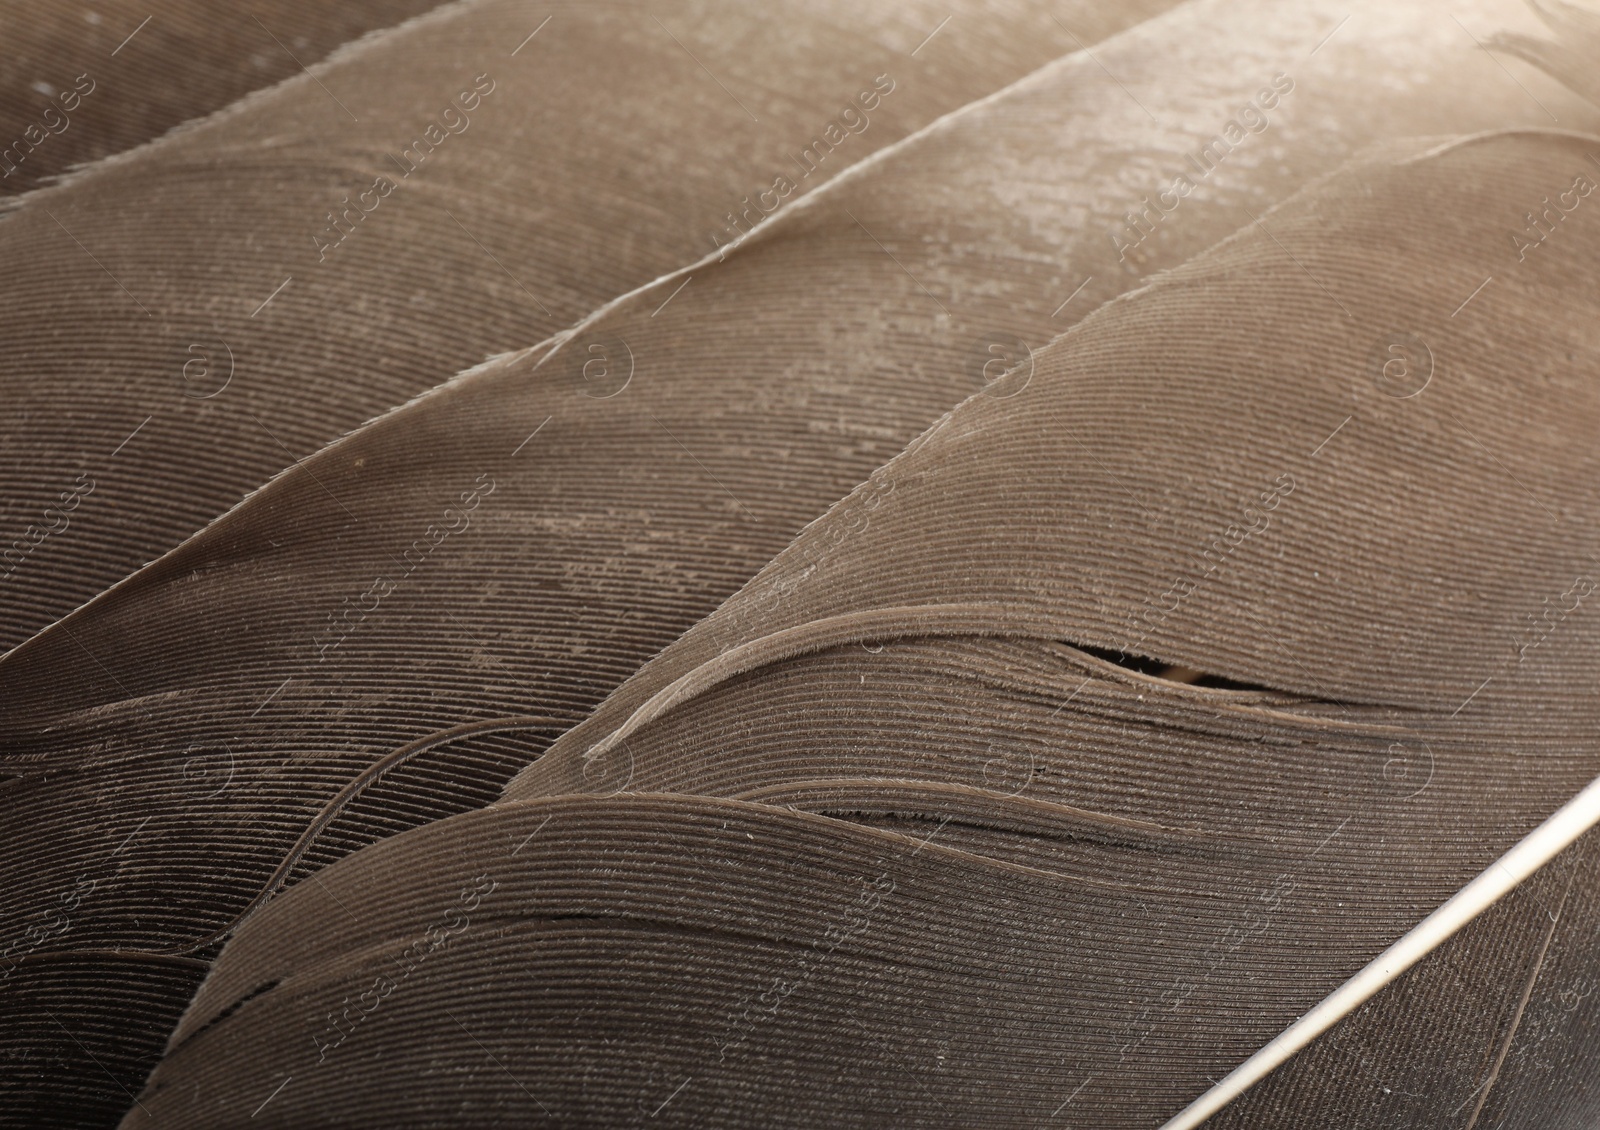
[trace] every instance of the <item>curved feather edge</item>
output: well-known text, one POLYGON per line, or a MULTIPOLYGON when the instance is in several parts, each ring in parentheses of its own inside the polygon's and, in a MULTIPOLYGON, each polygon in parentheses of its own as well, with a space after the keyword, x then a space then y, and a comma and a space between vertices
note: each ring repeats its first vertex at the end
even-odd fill
POLYGON ((454 0, 393 25, 372 29, 340 45, 323 58, 278 82, 249 92, 224 106, 177 124, 159 135, 130 148, 95 160, 74 165, 26 191, 0 200, 0 221, 6 220, 41 196, 119 168, 128 162, 142 159, 147 152, 159 151, 185 135, 216 123, 225 122, 276 96, 283 89, 315 83, 330 70, 363 53, 379 41, 451 18, 460 11, 477 5, 482 0, 454 0))
MULTIPOLYGON (((775 221, 782 217, 784 226, 811 209, 826 203, 861 171, 902 152, 960 117, 997 101, 1084 52, 1080 50, 1066 53, 991 93, 957 107, 841 170, 826 182, 762 221, 734 240, 692 262, 662 274, 606 301, 574 324, 528 346, 493 354, 357 425, 298 462, 289 463, 174 546, 89 598, 77 607, 0 654, 2 662, 63 622, 68 622, 198 540, 206 537, 312 460, 324 456, 371 427, 416 410, 440 394, 534 357, 533 369, 539 369, 573 339, 637 299, 727 258, 729 252, 770 236, 775 221)), ((59 179, 0 203, 0 221, 29 198, 165 143, 170 138, 213 121, 223 121, 257 99, 264 99, 291 82, 311 81, 317 71, 340 62, 374 41, 476 4, 480 0, 459 0, 396 26, 372 32, 338 50, 306 72, 249 95, 205 117, 186 122, 158 138, 126 152, 106 157, 59 179)), ((1184 7, 1178 3, 1170 11, 1131 26, 1100 42, 1105 45, 1166 18, 1184 7)))

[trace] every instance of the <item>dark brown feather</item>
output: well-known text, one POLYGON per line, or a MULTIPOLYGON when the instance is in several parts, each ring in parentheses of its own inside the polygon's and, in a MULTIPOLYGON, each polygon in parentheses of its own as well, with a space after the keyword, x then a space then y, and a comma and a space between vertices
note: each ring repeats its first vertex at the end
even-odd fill
MULTIPOLYGON (((1594 568, 1580 516, 1594 507, 1595 325, 1577 315, 1595 289, 1594 229, 1571 224, 1524 271, 1509 263, 1502 215, 1571 178, 1600 140, 1527 130, 1375 157, 1296 197, 1214 250, 1095 314, 1039 356, 1031 384, 1015 397, 975 396, 804 533, 736 597, 662 654, 511 786, 507 804, 394 837, 328 868, 244 924, 146 1092, 167 1117, 207 1125, 284 1087, 286 1125, 325 1102, 358 1122, 452 1115, 487 1126, 537 1109, 609 1119, 667 1111, 708 1124, 922 1121, 1007 1124, 1063 1114, 1103 1126, 1158 1123, 1324 995, 1599 771, 1588 663, 1599 627, 1578 612, 1518 649, 1522 609, 1594 568), (339 1010, 379 974, 366 960, 421 933, 465 876, 507 874, 507 894, 482 931, 429 951, 426 988, 357 1027, 339 1010), (880 874, 898 899, 823 976, 784 972, 880 874), (1428 341, 1437 367, 1419 396, 1397 399, 1383 344, 1400 332, 1428 341), (1498 275, 1468 318, 1405 269, 1421 261, 1438 280, 1498 275), (363 1070, 319 1074, 309 1030, 331 1022, 363 1070), (782 1004, 736 1045, 722 1039, 762 991, 782 1004), (1133 670, 1140 656, 1211 674, 1234 690, 1133 670), (1203 581, 1157 621, 1138 621, 1176 577, 1203 581), (674 795, 599 800, 569 794, 617 789, 674 795), (1271 522, 1239 539, 1239 507, 1271 522), (329 922, 331 902, 346 902, 355 921, 329 922)), ((1484 1006, 1521 998, 1529 962, 1495 962, 1502 983, 1484 1006)), ((1523 955, 1528 923, 1510 903, 1498 948, 1523 955)), ((1566 1041, 1561 1070, 1578 1079, 1592 1069, 1590 1044, 1566 1041)), ((1533 1120, 1559 1110, 1560 1088, 1521 1091, 1533 1120)), ((1401 1036, 1424 1045, 1437 1034, 1422 1016, 1401 1036)))

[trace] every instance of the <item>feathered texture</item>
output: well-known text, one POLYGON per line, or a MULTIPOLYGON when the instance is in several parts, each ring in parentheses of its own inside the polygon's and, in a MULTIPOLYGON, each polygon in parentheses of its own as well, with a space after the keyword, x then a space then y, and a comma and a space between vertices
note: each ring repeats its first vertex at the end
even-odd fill
MULTIPOLYGON (((1309 17, 1264 24, 1267 10, 1206 5, 1184 10, 1040 72, 1004 95, 950 119, 784 213, 739 247, 606 310, 556 349, 485 367, 354 434, 274 483, 199 537, 0 663, 11 748, 13 825, 4 846, 16 914, 46 911, 63 883, 131 835, 126 866, 161 887, 154 901, 140 881, 109 883, 69 933, 33 955, 39 967, 77 947, 120 951, 113 964, 150 952, 201 954, 277 888, 382 835, 491 800, 502 783, 648 658, 735 589, 811 518, 984 380, 988 344, 1042 340, 1078 314, 1061 260, 1109 274, 1098 295, 1133 284, 1105 230, 1128 206, 1126 190, 1103 171, 1131 164, 1153 183, 1208 141, 1264 80, 1237 74, 1244 59, 1270 83, 1274 59, 1309 49, 1328 26, 1309 17), (1105 113, 1103 63, 1154 88, 1162 53, 1178 49, 1211 63, 1169 104, 1148 91, 1105 113), (637 368, 626 389, 586 386, 598 345, 637 368), (1062 221, 1066 194, 1087 213, 1088 223, 1062 221), (113 657, 86 673, 84 654, 113 657), (1040 151, 1039 136, 1070 139, 1040 151)), ((1422 12, 1377 8, 1303 67, 1269 128, 1301 174, 1376 136, 1352 128, 1335 137, 1291 113, 1292 97, 1312 99, 1353 122, 1377 120, 1376 58, 1416 73, 1413 127, 1475 126, 1505 113, 1476 95, 1468 46, 1430 34, 1422 12)), ((1141 254, 1145 266, 1173 265, 1248 218, 1249 201, 1289 190, 1281 165, 1244 147, 1141 254)), ((1026 369, 989 390, 1000 397, 1025 389, 1026 369)))
MULTIPOLYGON (((280 477, 181 551, 6 657, 6 701, 4 874, 8 987, 37 982, 9 1014, 4 1040, 29 1056, 3 1079, 19 1118, 73 1121, 126 1106, 204 967, 191 959, 160 1000, 95 995, 96 983, 211 952, 232 921, 279 886, 380 835, 490 800, 524 760, 527 732, 554 738, 644 660, 740 584, 805 522, 982 378, 971 374, 858 436, 840 422, 857 400, 824 382, 827 407, 778 420, 777 443, 807 440, 806 473, 824 480, 717 556, 706 547, 729 523, 690 494, 648 524, 639 512, 664 487, 620 460, 642 453, 625 430, 643 423, 679 485, 704 481, 671 436, 688 436, 723 393, 703 385, 673 406, 648 399, 673 431, 635 412, 617 430, 602 407, 593 431, 555 427, 513 465, 546 399, 584 411, 603 376, 588 354, 548 382, 502 365, 498 389, 522 387, 528 400, 502 403, 454 385, 280 477), (552 479, 506 479, 506 467, 551 466, 551 439, 573 456, 557 510, 542 509, 552 479), (547 569, 500 590, 481 571, 526 559, 531 538, 552 548, 547 569), (609 545, 615 565, 585 581, 571 572, 609 545), (663 611, 633 623, 636 591, 663 611), (450 557, 494 529, 481 557, 450 557), (386 622, 351 634, 381 603, 386 622), (399 764, 408 772, 391 788, 379 775, 399 764), (388 581, 360 576, 374 561, 388 581)), ((239 272, 238 244, 206 240, 242 217, 283 228, 324 186, 327 160, 350 142, 325 91, 367 91, 362 121, 413 126, 485 58, 528 69, 469 106, 476 126, 513 98, 550 107, 532 118, 510 104, 495 143, 471 150, 477 130, 452 137, 339 247, 294 301, 292 286, 257 312, 264 324, 247 349, 230 329, 235 383, 187 401, 112 441, 118 474, 86 472, 67 528, 24 557, 7 581, 23 608, 13 626, 55 615, 220 507, 229 483, 254 483, 285 460, 496 347, 537 340, 527 286, 542 289, 554 314, 591 307, 708 249, 714 217, 785 167, 787 137, 844 134, 791 196, 1092 33, 1142 11, 1083 17, 1076 33, 1010 34, 1042 17, 1023 4, 989 12, 952 50, 904 56, 936 21, 901 5, 792 12, 781 49, 745 50, 769 22, 736 5, 655 8, 656 18, 716 34, 725 57, 696 52, 738 89, 762 91, 763 133, 746 133, 743 109, 698 70, 670 32, 630 7, 560 10, 540 32, 519 4, 482 4, 448 10, 344 54, 322 71, 24 201, 0 239, 35 233, 39 272, 71 268, 36 225, 95 217, 118 233, 130 206, 174 217, 204 194, 219 213, 184 235, 162 220, 132 233, 128 258, 168 264, 185 239, 210 276, 239 272), (601 50, 632 60, 599 105, 580 77, 601 50), (451 224, 498 215, 492 250, 451 224), (368 291, 354 317, 328 318, 327 299, 368 291)), ((76 451, 160 384, 213 379, 216 354, 126 372, 127 362, 171 346, 171 326, 129 321, 86 346, 106 369, 83 378, 84 354, 25 352, 17 369, 74 368, 74 381, 18 386, 21 430, 42 413, 57 429, 9 449, 17 476, 45 475, 54 444, 76 451)), ((83 319, 113 285, 86 256, 53 316, 83 319)), ((201 281, 184 274, 171 282, 198 302, 201 281)))
MULTIPOLYGON (((13 724, 10 855, 24 954, 6 969, 22 1079, 52 1078, 8 1118, 78 1120, 128 1105, 151 1048, 231 927, 255 910, 181 1029, 148 1100, 191 1124, 526 1120, 542 1102, 471 1031, 506 1014, 535 1025, 515 1046, 564 1117, 1016 1121, 1064 1114, 1114 1125, 1162 1119, 1436 903, 1593 771, 1577 678, 1585 573, 1518 622, 1511 675, 1489 674, 1447 711, 1471 641, 1503 626, 1528 566, 1542 579, 1574 553, 1585 495, 1552 496, 1562 473, 1583 482, 1594 406, 1573 376, 1594 354, 1571 295, 1592 290, 1578 176, 1533 203, 1509 272, 1554 266, 1554 282, 1488 275, 1446 315, 1428 304, 1484 255, 1496 219, 1588 140, 1512 134, 1437 147, 1393 145, 1260 221, 1258 208, 1388 131, 1457 131, 1574 111, 1545 91, 1509 113, 1478 72, 1495 65, 1431 12, 1365 7, 1354 18, 1195 4, 1040 74, 885 153, 728 250, 604 307, 573 334, 471 373, 338 443, 0 664, 13 724), (518 782, 519 800, 404 835, 317 870, 370 840, 490 800, 497 784, 786 543, 801 525, 997 368, 1001 377, 807 532, 742 595, 682 639, 518 782), (1212 537, 1206 516, 1339 398, 1314 382, 1332 364, 1352 411, 1212 537), (1396 412, 1439 403, 1464 436, 1550 515, 1530 539, 1434 413, 1414 435, 1396 412), (968 1042, 933 1053, 949 1091, 897 1097, 882 1049, 952 1029, 968 1042), (1030 364, 1028 343, 1245 222, 1245 234, 1101 314, 1030 364), (477 953, 467 949, 498 851, 531 874, 477 953), (1248 67, 1309 48, 1305 67, 1247 116, 1248 67), (1389 505, 1390 479, 1328 455, 1368 431, 1362 451, 1406 468, 1407 504, 1389 505), (1401 563, 1432 575, 1392 586, 1405 631, 1383 633, 1369 585, 1401 563), (1417 519, 1421 551, 1335 513, 1329 481, 1359 515, 1417 519), (336 1003, 340 979, 401 939, 400 966, 336 1003), (546 1038, 590 1023, 599 1007, 605 1064, 546 1038), (916 895, 879 953, 861 939, 897 891, 916 895), (440 473, 478 468, 491 448, 520 473, 441 489, 440 473), (323 1066, 371 1036, 356 1087, 341 1095, 323 1066), (441 1045, 439 1009, 489 1056, 473 1070, 441 1045), (1508 394, 1512 360, 1541 374, 1530 407, 1508 394), (571 941, 529 963, 529 922, 571 941), (427 510, 421 536, 386 544, 398 521, 427 510), (453 902, 421 928, 423 901, 454 883, 453 902), (325 1022, 297 1045, 301 1004, 325 1009, 325 1022), (1396 282, 1412 254, 1444 283, 1396 282), (698 1091, 689 1065, 709 1046, 718 1066, 698 1091), (1169 179, 1180 156, 1197 169, 1192 198, 1169 179), (1362 354, 1355 325, 1397 318, 1362 354), (638 1064, 680 1081, 658 1102, 638 1064), (1407 84, 1422 88, 1403 120, 1386 105, 1407 84), (730 1009, 722 971, 756 981, 730 1009), (402 1010, 374 1015, 403 984, 421 993, 402 1010), (452 541, 462 569, 426 582, 452 541), (749 1051, 756 1066, 733 1081, 720 1070, 749 1051), (486 976, 517 982, 485 1004, 486 976), (1129 119, 1103 112, 1111 82, 1129 119), (774 954, 809 947, 787 975, 774 954), (654 793, 608 802, 573 791, 654 793), (631 922, 615 949, 607 914, 631 922), (841 880, 855 897, 831 919, 841 880)), ((1519 1060, 1516 1034, 1569 992, 1581 1012, 1587 913, 1566 860, 1538 882, 1570 882, 1541 923, 1518 894, 1440 955, 1489 955, 1471 994, 1422 965, 1345 1026, 1440 1082, 1430 1107, 1370 1099, 1360 1118, 1581 1118, 1587 1044, 1573 1027, 1519 1060), (1431 997, 1452 1007, 1419 1020, 1406 1003, 1431 997)), ((265 122, 293 83, 52 191, 184 173, 170 147, 214 131, 189 159, 227 165, 242 122, 265 122)), ((1334 1108, 1340 1087, 1315 1073, 1342 1030, 1258 1091, 1262 1119, 1334 1108)), ((590 186, 570 196, 573 247, 628 243, 590 186)), ((429 27, 491 10, 478 4, 346 51, 312 83, 429 27)), ((615 273, 571 285, 575 313, 627 287, 615 273)), ((756 116, 685 47, 703 94, 756 116)), ((302 316, 271 349, 336 341, 302 316)), ((724 50, 760 59, 724 22, 724 50)), ((470 315, 442 350, 471 345, 470 315)))
MULTIPOLYGON (((1503 221, 1553 191, 1588 202, 1590 136, 1521 130, 1376 155, 1291 200, 1215 249, 1097 312, 1036 358, 1031 381, 1013 396, 975 395, 806 531, 743 590, 655 659, 512 784, 507 803, 392 838, 328 868, 249 919, 228 946, 142 1099, 163 1121, 215 1126, 239 1111, 294 1126, 318 1110, 352 1125, 505 1124, 546 1109, 559 1119, 664 1116, 702 1124, 938 1122, 1009 1124, 1058 1116, 1105 1127, 1156 1125, 1331 989, 1600 771, 1588 662, 1600 628, 1582 614, 1594 563, 1580 517, 1595 507, 1596 326, 1582 316, 1596 285, 1596 229, 1570 221, 1519 263, 1503 221), (1561 617, 1525 622, 1546 595, 1561 617)), ((1538 960, 1578 960, 1513 903, 1461 936, 1503 956, 1453 1031, 1482 1051, 1474 1016, 1510 1017, 1538 960)), ((1487 1093, 1536 1125, 1575 1115, 1566 1083, 1504 1071, 1487 1093)), ((1451 1058, 1450 1025, 1402 1009, 1389 1042, 1451 1058)), ((1593 1042, 1563 1039, 1548 1047, 1563 1080, 1593 1075, 1593 1042)), ((1482 1084, 1458 1053, 1440 1076, 1482 1084)), ((1428 987, 1429 964, 1398 987, 1428 987)))
MULTIPOLYGON (((794 198, 896 138, 1074 48, 1034 0, 970 7, 971 33, 908 57, 934 6, 816 0, 785 12, 780 41, 750 49, 773 25, 767 15, 731 0, 684 0, 668 5, 562 3, 532 14, 516 0, 489 0, 441 9, 176 133, 17 200, 0 230, 0 256, 10 266, 0 316, 0 379, 9 408, 0 430, 1 648, 14 646, 176 545, 296 460, 491 354, 540 342, 610 299, 714 250, 728 216, 788 172, 794 198), (793 156, 822 133, 843 139, 807 176, 793 156), (851 133, 837 121, 854 104, 851 133)), ((1121 25, 1082 4, 1070 11, 1089 33, 1121 25)), ((1170 0, 1128 5, 1125 20, 1170 0)))
POLYGON ((392 26, 437 6, 441 0, 345 0, 339 4, 307 5, 294 0, 237 0, 224 8, 191 0, 164 0, 155 4, 123 0, 13 0, 0 13, 0 199, 31 189, 75 166, 127 150, 193 118, 215 111, 249 92, 278 82, 323 59, 334 47, 372 30, 392 26))
POLYGON ((1529 0, 1530 6, 1559 38, 1553 40, 1540 36, 1508 32, 1492 37, 1488 46, 1514 54, 1551 74, 1596 105, 1600 105, 1600 76, 1595 61, 1600 58, 1600 14, 1593 9, 1556 0, 1529 0))
POLYGON ((1100 993, 1081 973, 1097 961, 1137 979, 1150 932, 1183 930, 1171 908, 1206 917, 1206 898, 1152 899, 1175 884, 1156 875, 1172 862, 1198 882, 1207 861, 1259 856, 1253 845, 1223 844, 1171 831, 1082 819, 1064 837, 1097 841, 1123 864, 1089 881, 1065 868, 1017 866, 927 837, 937 823, 890 831, 764 804, 689 797, 556 798, 470 813, 378 844, 289 893, 243 931, 195 1003, 141 1101, 159 1125, 240 1125, 288 1076, 291 1081, 251 1121, 268 1125, 514 1125, 538 1118, 612 1126, 646 1118, 717 1125, 1019 1124, 1045 1117, 1061 1100, 1041 1097, 1064 1081, 1059 1047, 1028 1038, 1037 1024, 1080 1024, 1100 993), (379 975, 390 980, 357 1002, 379 975))
POLYGON ((1600 839, 1593 831, 1558 860, 1488 911, 1344 1022, 1206 1124, 1216 1130, 1262 1126, 1327 1125, 1376 1130, 1399 1126, 1483 1128, 1523 1126, 1575 1130, 1594 1126, 1600 1104, 1593 1077, 1600 1012, 1592 998, 1599 983, 1592 940, 1600 924, 1596 860, 1600 839))

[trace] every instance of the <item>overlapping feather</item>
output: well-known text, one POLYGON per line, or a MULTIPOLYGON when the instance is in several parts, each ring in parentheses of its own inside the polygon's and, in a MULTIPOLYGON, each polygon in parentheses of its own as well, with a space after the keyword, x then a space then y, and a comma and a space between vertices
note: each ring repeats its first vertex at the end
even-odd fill
MULTIPOLYGON (((152 143, 13 201, 0 233, 10 290, 0 312, 0 374, 9 398, 0 454, 0 557, 4 570, 0 648, 18 644, 181 542, 300 458, 492 354, 545 340, 610 299, 715 249, 713 236, 784 170, 800 195, 894 139, 1072 49, 1072 40, 1030 0, 972 13, 973 33, 910 59, 925 6, 803 4, 783 18, 783 41, 755 55, 745 49, 770 23, 746 5, 706 0, 663 6, 569 4, 530 9, 512 0, 485 0, 442 8, 152 143), (895 90, 805 177, 791 160, 880 77, 895 90), (733 82, 755 110, 717 87, 733 82)), ((1122 26, 1081 6, 1085 35, 1122 26)))
MULTIPOLYGON (((1501 219, 1526 199, 1569 188, 1600 139, 1553 131, 1514 131, 1380 152, 1294 198, 1212 251, 1095 314, 1037 358, 1032 380, 1014 396, 975 395, 798 538, 734 598, 654 660, 511 785, 506 803, 394 838, 320 872, 245 924, 192 1008, 145 1097, 163 1116, 205 1125, 259 1095, 286 1125, 331 1102, 342 1120, 379 1125, 438 1113, 488 1126, 544 1110, 557 1118, 680 1117, 714 1124, 915 1121, 1011 1124, 1064 1114, 1101 1126, 1159 1123, 1469 878, 1597 772, 1586 661, 1595 631, 1568 600, 1560 628, 1527 637, 1519 606, 1550 584, 1556 600, 1591 568, 1581 516, 1593 507, 1594 329, 1579 316, 1594 288, 1592 235, 1573 222, 1522 271, 1501 219), (1415 284, 1414 263, 1466 284, 1450 299, 1415 284), (457 885, 470 906, 434 930, 457 885), (326 924, 329 902, 348 902, 350 922, 326 924), (1464 307, 1481 269, 1498 283, 1464 307), (336 1055, 360 1057, 356 1075, 330 1067, 336 1055), (412 946, 400 977, 382 963, 412 946)), ((1367 1113, 1427 1126, 1509 1109, 1541 1124, 1589 1116, 1572 1086, 1593 1068, 1578 1020, 1542 1048, 1557 1068, 1505 1087, 1495 1041, 1536 1003, 1583 1001, 1585 897, 1570 901, 1567 871, 1461 936, 1491 951, 1497 980, 1464 997, 1439 992, 1426 965, 1401 987, 1435 994, 1433 1011, 1388 1013, 1387 1044, 1433 1066, 1433 1089, 1367 1113), (1533 906, 1573 923, 1570 934, 1534 927, 1533 906)), ((1348 1080, 1312 1074, 1310 1058, 1289 1066, 1250 1124, 1330 1107, 1348 1080)))
MULTIPOLYGON (((1553 94, 1509 112, 1435 13, 1375 6, 1342 33, 1332 17, 1194 3, 971 107, 778 217, 734 250, 631 294, 537 349, 487 366, 351 435, 0 664, 18 741, 6 764, 34 811, 11 841, 19 865, 98 796, 99 831, 50 845, 16 902, 35 917, 71 875, 75 941, 37 954, 23 1014, 40 1018, 107 981, 123 996, 79 1014, 96 1027, 170 1010, 230 928, 251 911, 136 1110, 200 1126, 250 1120, 388 1125, 664 1114, 720 1122, 952 1118, 1003 1123, 1063 1112, 1128 1126, 1163 1117, 1454 888, 1594 771, 1580 704, 1584 627, 1525 629, 1515 606, 1581 548, 1589 338, 1574 314, 1588 278, 1580 224, 1466 295, 1499 215, 1592 141, 1530 132, 1381 149, 1265 217, 1258 210, 1374 139, 1535 121, 1553 94), (743 582, 814 515, 985 378, 1005 374, 802 534, 732 600, 630 679, 637 666, 743 582), (1244 223, 1247 230, 1030 358, 1030 343, 1244 223), (1283 59, 1291 45, 1312 51, 1246 138, 1247 62, 1283 59), (499 807, 443 821, 318 869, 374 838, 481 803, 555 738, 499 807), (1456 685, 1483 664, 1465 642, 1509 630, 1516 657, 1458 702, 1456 685), (1133 84, 1122 118, 1086 94, 1108 66, 1133 84), (109 828, 127 823, 110 881, 81 890, 109 828), (1168 207, 1171 167, 1199 152, 1198 193, 1168 207), (481 1041, 513 1021, 523 1069, 511 1070, 481 1041), (1413 91, 1381 129, 1374 72, 1413 91), (1506 479, 1546 511, 1550 526, 1524 529, 1506 479), (404 942, 394 969, 368 977, 370 957, 404 942), (408 513, 427 516, 420 539, 393 537, 408 513), (1537 387, 1509 380, 1514 358, 1541 374, 1537 387), (1224 112, 1240 139, 1207 148, 1224 112), (329 1059, 358 1056, 357 1085, 329 1059), (1464 303, 1436 310, 1459 277, 1464 303)), ((1404 1116, 1423 1123, 1469 1078, 1484 1111, 1565 1112, 1586 1052, 1569 1024, 1543 1051, 1559 1068, 1519 1078, 1508 1034, 1486 1083, 1460 1048, 1482 1016, 1508 1028, 1569 988, 1581 1005, 1583 907, 1565 887, 1548 931, 1520 904, 1471 928, 1533 971, 1512 1010, 1499 983, 1458 1001, 1456 1028, 1395 1021, 1389 996, 1372 1003, 1389 1053, 1439 1061, 1434 1091, 1404 1116), (1547 963, 1574 984, 1531 991, 1547 963)), ((1341 1082, 1293 1064, 1254 1100, 1265 1119, 1336 1101, 1341 1082)), ((1438 994, 1426 965, 1401 986, 1438 994)))
MULTIPOLYGON (((458 547, 435 548, 505 502, 486 464, 451 482, 441 452, 482 455, 460 417, 436 413, 368 469, 358 454, 347 463, 383 501, 356 522, 362 491, 297 458, 496 350, 535 343, 590 309, 714 247, 721 220, 809 143, 816 165, 789 193, 800 196, 895 139, 1058 55, 1164 5, 1073 11, 1070 32, 1027 3, 959 9, 970 34, 910 57, 934 18, 918 7, 806 4, 784 15, 782 41, 749 53, 772 19, 741 4, 555 6, 532 19, 524 4, 458 4, 348 50, 322 68, 18 202, 0 231, 0 253, 19 268, 1 376, 12 402, 2 496, 19 539, 6 556, 6 643, 20 642, 167 550, 280 468, 292 468, 245 507, 288 536, 235 513, 202 537, 243 570, 202 598, 193 582, 223 580, 213 567, 162 562, 143 575, 177 606, 143 603, 107 635, 88 624, 132 596, 125 586, 6 656, 17 683, 5 695, 5 886, 8 1091, 19 1119, 72 1121, 125 1108, 228 924, 290 874, 390 830, 487 800, 521 762, 482 738, 438 801, 383 798, 313 844, 314 818, 343 790, 361 791, 381 754, 508 699, 512 684, 482 686, 488 654, 439 607, 451 679, 480 687, 382 721, 391 706, 355 686, 418 666, 393 667, 394 647, 427 652, 422 624, 393 633, 394 613, 458 547), (292 577, 272 552, 320 536, 383 547, 382 568, 412 584, 388 603, 392 630, 346 641, 341 633, 378 600, 359 554, 337 563, 320 544, 303 564, 334 569, 320 584, 292 577), (267 605, 194 613, 247 575, 275 586, 267 605), (247 669, 284 660, 317 673, 297 686, 282 672, 257 696, 247 669), (67 670, 46 676, 55 639, 76 650, 67 670), (305 486, 335 507, 334 527, 309 513, 305 486), (194 649, 205 639, 229 652, 223 668, 194 649), (46 325, 91 327, 68 340, 36 330, 46 325), (394 189, 360 193, 392 169, 394 189), (724 88, 732 81, 764 119, 724 88), (364 699, 359 725, 340 723, 364 699)), ((782 545, 769 540, 746 569, 627 646, 620 670, 588 623, 574 622, 552 649, 600 655, 598 687, 557 675, 532 713, 555 734, 782 545)), ((856 477, 841 471, 827 501, 856 477)))

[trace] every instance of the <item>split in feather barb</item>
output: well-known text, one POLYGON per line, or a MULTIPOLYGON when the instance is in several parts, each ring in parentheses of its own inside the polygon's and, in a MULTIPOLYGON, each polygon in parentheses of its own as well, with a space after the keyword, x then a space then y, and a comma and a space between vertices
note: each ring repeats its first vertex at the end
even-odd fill
MULTIPOLYGON (((1098 1125, 1147 1126, 1165 1120, 1480 872, 1600 771, 1589 664, 1600 626, 1579 613, 1519 651, 1520 611, 1593 567, 1581 518, 1596 507, 1594 323, 1580 315, 1596 285, 1593 242, 1578 229, 1533 271, 1508 269, 1463 321, 1443 286, 1418 286, 1412 263, 1453 281, 1508 259, 1500 216, 1570 173, 1600 139, 1524 130, 1371 158, 1292 199, 1214 250, 1096 313, 1038 356, 1030 385, 1013 397, 974 396, 806 532, 736 596, 652 662, 509 787, 506 803, 397 836, 327 868, 249 920, 229 945, 140 1101, 180 1124, 203 1125, 292 1079, 260 1114, 287 1123, 326 1108, 357 1125, 425 1121, 435 1107, 614 1118, 675 1110, 711 1124, 900 1118, 1002 1123, 1064 1114, 1098 1125), (1217 676, 1200 682, 1166 679, 1139 656, 1217 676), (428 972, 399 981, 380 963, 392 949, 428 972), (364 925, 330 922, 323 886, 364 925), (362 1057, 360 1076, 323 1068, 344 1054, 362 1057), (621 787, 639 797, 574 797, 621 787)), ((1537 967, 1585 977, 1581 898, 1548 909, 1573 929, 1527 931, 1518 915, 1493 920, 1492 947, 1532 945, 1492 986, 1519 1016, 1571 998, 1584 1017, 1579 981, 1528 980, 1537 967)), ((1400 1023, 1394 1037, 1437 1068, 1438 1087, 1390 1124, 1439 1125, 1483 1082, 1466 1065, 1494 1043, 1447 1008, 1400 1023)), ((1489 1090, 1487 1116, 1513 1101, 1535 1121, 1562 1108, 1595 1048, 1572 1026, 1543 1045, 1559 1070, 1489 1090)), ((1299 1076, 1301 1093, 1344 1083, 1299 1076)))

